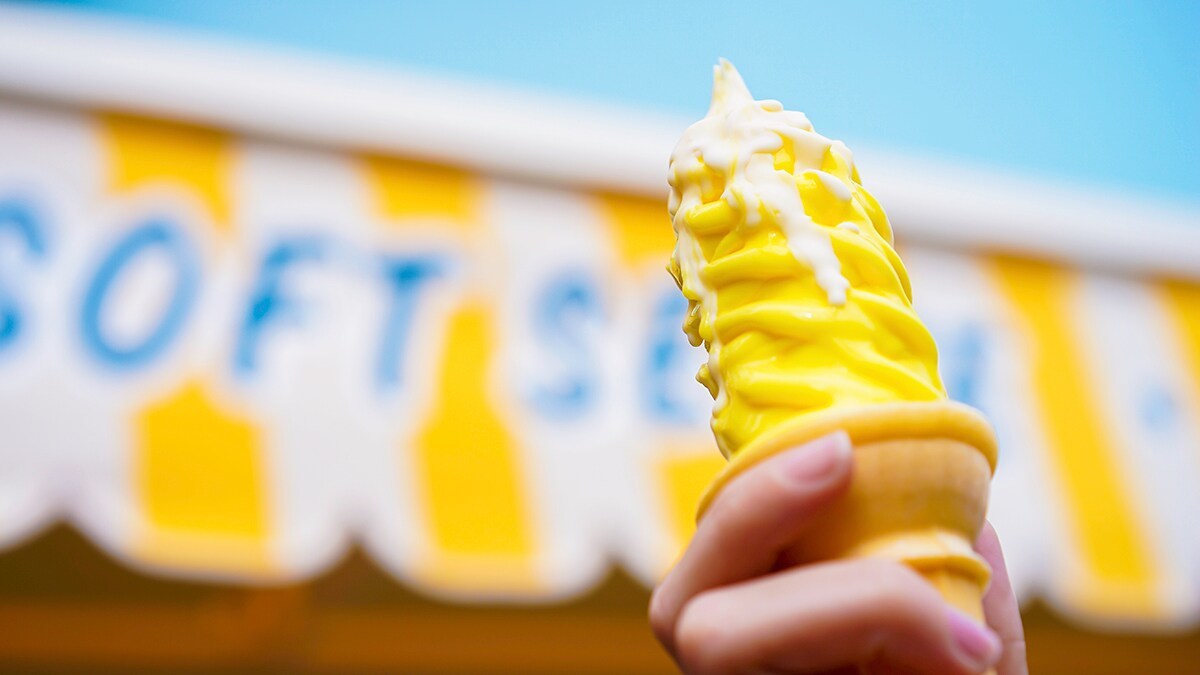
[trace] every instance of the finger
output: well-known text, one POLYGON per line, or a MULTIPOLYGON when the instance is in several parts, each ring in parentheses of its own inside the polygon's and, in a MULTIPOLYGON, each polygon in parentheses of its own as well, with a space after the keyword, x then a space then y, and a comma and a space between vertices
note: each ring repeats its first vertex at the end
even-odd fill
POLYGON ((915 572, 896 562, 880 559, 859 559, 810 565, 702 593, 686 605, 676 628, 677 657, 687 673, 777 672, 800 673, 821 672, 854 666, 865 666, 871 671, 952 674, 979 673, 999 658, 999 641, 989 630, 949 609, 935 589, 915 572))
POLYGON ((839 494, 849 483, 851 467, 851 447, 849 437, 843 432, 838 432, 762 461, 728 484, 704 516, 688 548, 677 565, 655 591, 650 603, 650 622, 661 642, 671 651, 675 623, 682 607, 693 596, 703 591, 763 574, 769 571, 782 550, 795 541, 813 514, 839 494))
POLYGON ((988 624, 997 632, 1002 644, 1003 654, 996 668, 998 675, 1028 675, 1025 640, 1020 612, 1007 571, 998 536, 990 523, 986 523, 976 543, 976 549, 992 568, 992 581, 984 597, 984 611, 988 624))

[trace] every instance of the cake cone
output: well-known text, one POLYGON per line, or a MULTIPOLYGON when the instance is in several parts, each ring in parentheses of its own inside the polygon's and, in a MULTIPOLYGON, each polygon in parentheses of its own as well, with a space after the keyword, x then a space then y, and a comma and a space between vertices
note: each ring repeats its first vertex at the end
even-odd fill
POLYGON ((890 405, 844 412, 816 425, 808 423, 781 428, 752 445, 717 478, 701 501, 701 514, 729 481, 753 464, 773 454, 795 448, 835 426, 847 430, 854 444, 854 471, 849 491, 823 513, 801 541, 786 553, 789 560, 800 564, 833 559, 874 556, 899 560, 921 573, 954 607, 982 621, 982 596, 989 580, 989 567, 972 548, 985 516, 995 453, 987 423, 968 407, 948 402, 890 405))

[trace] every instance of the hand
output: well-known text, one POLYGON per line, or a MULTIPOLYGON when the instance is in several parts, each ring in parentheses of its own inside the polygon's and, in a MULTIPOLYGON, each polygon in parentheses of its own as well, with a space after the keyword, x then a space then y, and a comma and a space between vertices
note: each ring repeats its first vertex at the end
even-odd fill
POLYGON ((850 439, 839 432, 765 460, 730 483, 708 510, 684 556, 653 593, 649 619, 657 637, 685 672, 693 675, 745 673, 889 673, 972 674, 995 666, 998 675, 1026 675, 1027 671, 1022 624, 994 529, 987 524, 975 547, 993 569, 993 579, 983 601, 990 630, 947 605, 932 586, 902 563, 880 559, 850 559, 786 568, 781 561, 782 552, 805 535, 806 528, 849 486, 853 461, 850 439))

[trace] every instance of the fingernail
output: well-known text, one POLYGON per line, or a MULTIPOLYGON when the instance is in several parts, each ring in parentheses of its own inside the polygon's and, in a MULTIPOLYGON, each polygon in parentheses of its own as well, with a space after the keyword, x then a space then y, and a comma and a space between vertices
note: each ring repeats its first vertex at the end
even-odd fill
POLYGON ((781 471, 790 478, 798 482, 809 482, 832 475, 848 458, 851 452, 851 443, 847 434, 841 430, 807 444, 790 452, 782 460, 781 471))
POLYGON ((980 671, 994 664, 1001 656, 1001 644, 997 635, 992 631, 964 613, 952 608, 948 610, 950 631, 961 660, 973 670, 980 671))

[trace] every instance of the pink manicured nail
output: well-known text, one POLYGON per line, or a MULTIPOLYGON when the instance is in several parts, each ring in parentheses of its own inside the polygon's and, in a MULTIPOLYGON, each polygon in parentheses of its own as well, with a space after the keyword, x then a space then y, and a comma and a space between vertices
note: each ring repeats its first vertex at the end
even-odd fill
POLYGON ((839 431, 809 443, 788 453, 781 461, 781 470, 789 477, 798 482, 808 483, 831 475, 847 461, 851 452, 851 441, 845 432, 839 431))
POLYGON ((950 631, 962 661, 975 671, 980 671, 994 664, 1000 658, 1002 646, 998 636, 991 630, 970 617, 951 607, 948 611, 950 631))

